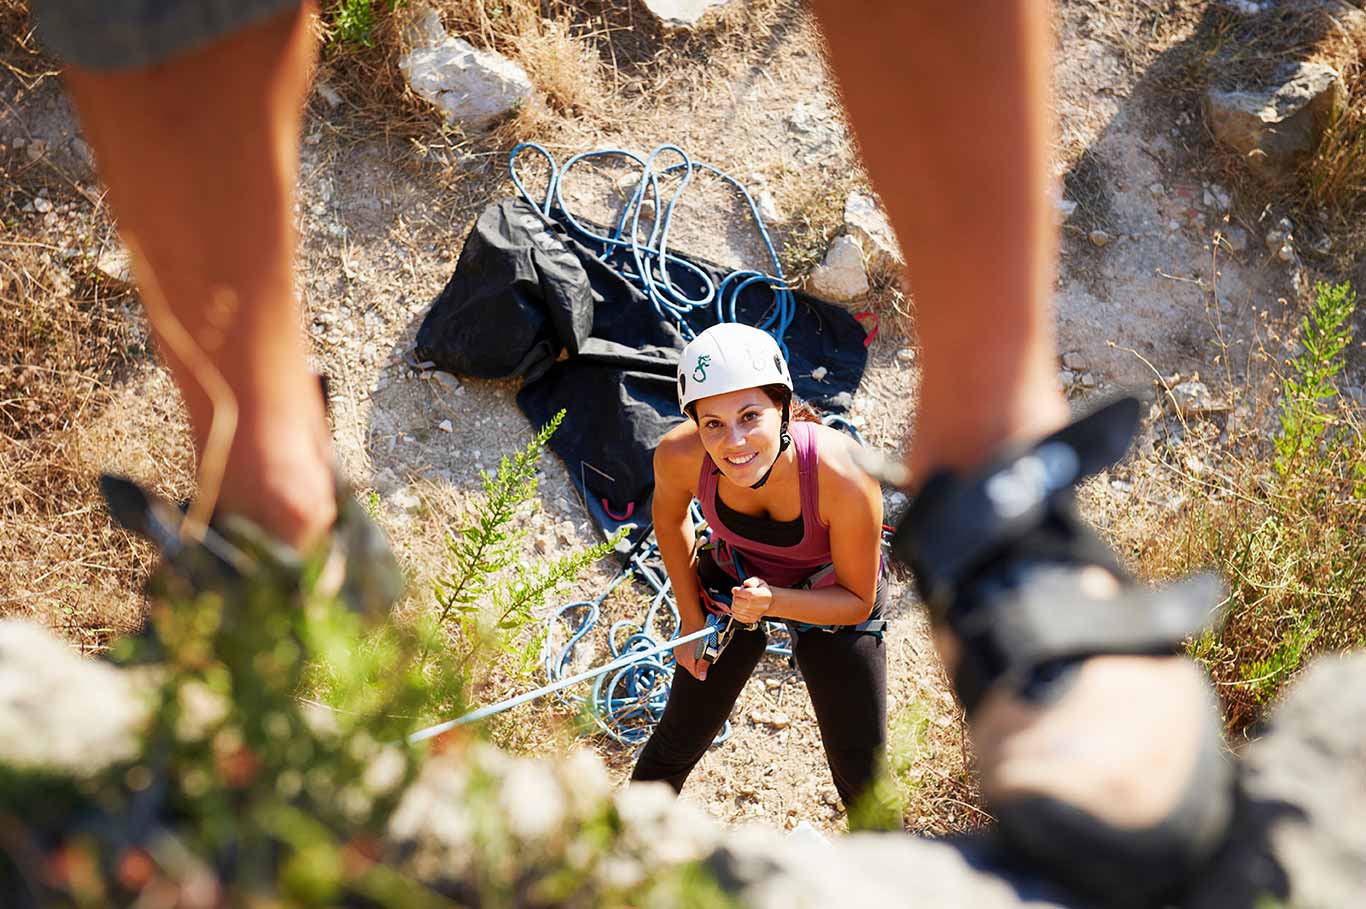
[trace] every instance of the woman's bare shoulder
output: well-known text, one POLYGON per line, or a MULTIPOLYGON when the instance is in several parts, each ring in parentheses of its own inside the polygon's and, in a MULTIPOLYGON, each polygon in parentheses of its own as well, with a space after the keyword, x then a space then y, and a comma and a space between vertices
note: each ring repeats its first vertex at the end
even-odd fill
POLYGON ((819 476, 823 494, 827 488, 840 495, 866 495, 878 489, 877 483, 859 465, 856 455, 860 444, 842 431, 820 424, 814 424, 815 436, 820 459, 819 466, 819 476))
POLYGON ((705 452, 695 422, 686 420, 670 430, 662 437, 655 450, 654 463, 657 480, 662 470, 671 476, 689 480, 697 475, 705 452))

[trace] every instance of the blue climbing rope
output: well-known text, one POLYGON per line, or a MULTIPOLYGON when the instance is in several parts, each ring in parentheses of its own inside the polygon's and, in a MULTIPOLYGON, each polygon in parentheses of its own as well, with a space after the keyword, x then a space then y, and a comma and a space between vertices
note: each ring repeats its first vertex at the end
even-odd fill
POLYGON ((787 357, 785 335, 796 314, 796 300, 786 281, 776 249, 754 199, 745 186, 729 174, 709 164, 694 161, 678 145, 662 144, 644 157, 623 149, 603 149, 575 154, 560 166, 551 153, 539 144, 524 141, 511 151, 508 163, 511 180, 525 201, 549 220, 557 208, 560 220, 605 260, 617 264, 619 272, 638 287, 661 317, 674 322, 683 336, 690 340, 696 332, 688 317, 711 308, 716 322, 740 321, 737 309, 742 293, 753 286, 766 286, 772 290, 772 304, 753 324, 771 334, 787 357), (773 268, 771 273, 750 269, 733 270, 718 283, 703 269, 668 249, 676 206, 698 172, 714 175, 737 190, 746 201, 773 268), (640 167, 640 178, 610 233, 603 233, 577 220, 564 201, 564 185, 571 168, 584 161, 622 159, 640 167), (517 169, 518 158, 527 150, 543 157, 549 169, 544 197, 537 202, 523 183, 517 169), (642 236, 641 217, 647 198, 654 212, 647 236, 642 236), (700 289, 690 295, 674 279, 686 272, 700 289), (662 184, 677 183, 665 202, 662 184), (660 158, 677 158, 677 162, 659 167, 660 158))
MULTIPOLYGON (((679 638, 682 624, 669 579, 652 561, 659 555, 653 532, 643 535, 629 553, 622 569, 594 599, 575 601, 561 606, 547 621, 547 632, 543 642, 542 661, 548 685, 557 685, 568 676, 576 648, 598 624, 603 603, 626 579, 637 579, 655 592, 642 621, 619 620, 608 628, 607 645, 616 669, 597 675, 589 693, 571 694, 566 687, 555 692, 562 703, 582 713, 603 733, 623 745, 636 746, 645 742, 663 714, 676 665, 671 648, 661 644, 695 639, 699 633, 679 638), (562 646, 555 643, 559 629, 570 628, 562 646)), ((790 658, 792 652, 785 624, 765 622, 770 636, 767 653, 790 658)), ((729 720, 713 742, 718 745, 731 735, 729 720)), ((692 507, 695 527, 705 526, 695 502, 692 507)))

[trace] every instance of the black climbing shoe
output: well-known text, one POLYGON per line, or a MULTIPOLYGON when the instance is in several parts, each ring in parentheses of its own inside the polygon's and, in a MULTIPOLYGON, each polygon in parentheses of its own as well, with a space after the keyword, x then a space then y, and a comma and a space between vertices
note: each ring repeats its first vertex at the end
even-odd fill
POLYGON ((970 475, 937 474, 927 481, 895 533, 892 550, 911 567, 933 620, 938 648, 969 718, 985 799, 1010 846, 1106 906, 1146 906, 1175 892, 1221 845, 1232 813, 1233 775, 1224 754, 1217 709, 1207 677, 1182 652, 1182 642, 1218 621, 1219 582, 1204 575, 1158 590, 1137 586, 1075 511, 1073 487, 1122 458, 1138 426, 1139 402, 1122 398, 1025 449, 1008 454, 970 475))
POLYGON ((206 593, 220 594, 226 603, 244 595, 251 586, 265 584, 283 602, 301 602, 305 597, 318 595, 334 598, 355 612, 382 619, 403 591, 403 577, 384 537, 358 502, 341 486, 337 492, 337 520, 324 539, 312 552, 302 553, 282 543, 251 522, 233 515, 215 517, 199 539, 187 539, 181 530, 185 517, 182 509, 146 491, 129 479, 104 474, 99 482, 110 513, 118 524, 151 540, 159 549, 162 561, 147 582, 149 598, 162 602, 189 602, 206 593))

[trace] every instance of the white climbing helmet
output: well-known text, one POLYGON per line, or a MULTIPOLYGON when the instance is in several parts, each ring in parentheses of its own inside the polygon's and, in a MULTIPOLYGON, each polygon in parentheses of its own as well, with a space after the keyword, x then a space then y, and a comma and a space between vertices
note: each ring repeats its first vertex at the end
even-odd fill
POLYGON ((720 323, 698 334, 685 348, 680 358, 677 376, 679 407, 686 413, 688 404, 701 398, 764 385, 780 384, 791 390, 793 386, 786 361, 776 341, 766 331, 741 323, 720 323))

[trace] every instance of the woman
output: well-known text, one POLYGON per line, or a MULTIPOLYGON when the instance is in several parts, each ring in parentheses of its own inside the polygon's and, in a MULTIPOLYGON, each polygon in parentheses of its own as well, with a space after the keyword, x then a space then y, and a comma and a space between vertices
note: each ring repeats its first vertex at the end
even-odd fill
POLYGON ((885 740, 885 651, 881 637, 884 585, 880 584, 882 503, 879 485, 854 464, 855 441, 817 422, 791 421, 792 383, 782 352, 767 333, 746 325, 719 324, 698 335, 683 351, 678 372, 679 402, 689 419, 666 434, 655 451, 654 529, 681 615, 683 635, 703 628, 707 611, 729 612, 737 624, 754 628, 737 632, 713 665, 696 659, 691 642, 674 650, 678 665, 664 714, 636 764, 632 780, 666 780, 677 792, 722 726, 767 645, 760 620, 785 620, 791 628, 795 661, 807 683, 837 791, 847 807, 856 806, 872 782, 885 740), (711 532, 711 545, 698 552, 688 505, 696 497, 711 532))

